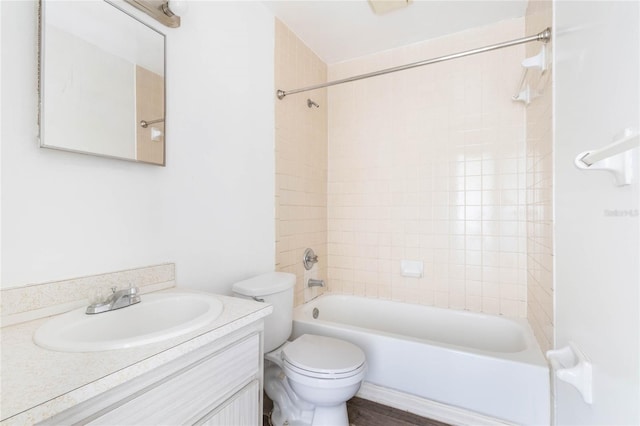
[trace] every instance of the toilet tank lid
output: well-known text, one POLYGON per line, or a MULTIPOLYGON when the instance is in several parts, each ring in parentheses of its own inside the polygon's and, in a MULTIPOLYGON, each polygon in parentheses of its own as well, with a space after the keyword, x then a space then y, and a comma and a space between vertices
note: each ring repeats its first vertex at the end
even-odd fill
POLYGON ((232 287, 232 291, 238 294, 249 296, 263 296, 272 294, 291 289, 295 286, 296 278, 294 274, 282 272, 269 272, 235 283, 232 287))

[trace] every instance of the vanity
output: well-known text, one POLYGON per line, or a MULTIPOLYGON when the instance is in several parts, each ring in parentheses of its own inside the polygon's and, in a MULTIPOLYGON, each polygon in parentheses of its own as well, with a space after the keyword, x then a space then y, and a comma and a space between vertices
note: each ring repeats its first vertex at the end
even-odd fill
MULTIPOLYGON (((263 318, 271 313, 271 305, 237 298, 215 295, 222 304, 222 310, 215 320, 191 332, 158 342, 129 348, 86 352, 64 352, 44 349, 33 342, 34 333, 53 316, 22 322, 2 328, 2 378, 1 425, 25 425, 94 424, 98 425, 153 424, 253 425, 261 423, 263 360, 263 318)), ((170 296, 174 292, 185 293, 183 289, 169 288, 156 293, 170 296)))

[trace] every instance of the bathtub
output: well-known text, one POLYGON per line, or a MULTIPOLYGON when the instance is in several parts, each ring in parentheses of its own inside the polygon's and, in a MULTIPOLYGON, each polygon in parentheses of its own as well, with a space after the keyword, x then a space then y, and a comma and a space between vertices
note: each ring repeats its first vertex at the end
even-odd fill
POLYGON ((439 420, 457 424, 511 424, 542 425, 550 423, 549 374, 546 362, 526 321, 495 316, 351 296, 326 294, 294 309, 293 338, 307 333, 339 338, 355 343, 365 351, 369 369, 359 396, 439 420))

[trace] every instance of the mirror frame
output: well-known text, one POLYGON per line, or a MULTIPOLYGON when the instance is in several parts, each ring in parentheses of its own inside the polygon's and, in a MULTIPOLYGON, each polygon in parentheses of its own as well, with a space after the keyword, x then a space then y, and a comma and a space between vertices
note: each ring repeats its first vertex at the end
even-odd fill
MULTIPOLYGON (((100 0, 131 18, 163 37, 163 92, 164 104, 162 121, 164 125, 163 138, 163 159, 162 163, 138 160, 134 158, 123 157, 74 149, 53 145, 47 145, 44 140, 43 132, 44 110, 44 74, 45 65, 44 61, 45 53, 45 31, 44 27, 46 14, 44 4, 48 0, 38 0, 38 56, 37 82, 38 102, 38 109, 37 120, 38 132, 37 136, 40 148, 50 149, 119 160, 137 163, 166 167, 167 142, 166 135, 167 125, 166 121, 167 91, 167 49, 166 34, 150 25, 138 17, 123 8, 113 0, 100 0)), ((137 127, 141 123, 136 123, 137 127)))

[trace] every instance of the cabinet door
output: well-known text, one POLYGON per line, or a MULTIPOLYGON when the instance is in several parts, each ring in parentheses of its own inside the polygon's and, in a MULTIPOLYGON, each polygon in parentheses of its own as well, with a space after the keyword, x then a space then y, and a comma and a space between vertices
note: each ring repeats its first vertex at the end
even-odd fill
MULTIPOLYGON (((239 393, 238 389, 245 389, 247 383, 252 383, 259 372, 260 355, 259 336, 254 335, 230 347, 198 362, 166 380, 162 381, 107 410, 88 424, 109 426, 118 425, 167 425, 190 424, 203 417, 203 413, 209 413, 239 393)), ((257 413, 258 407, 252 413, 257 413)))
POLYGON ((211 426, 227 426, 231 425, 238 426, 253 426, 261 424, 259 409, 260 385, 258 380, 255 380, 248 385, 232 397, 219 408, 213 411, 196 423, 196 425, 211 426))

